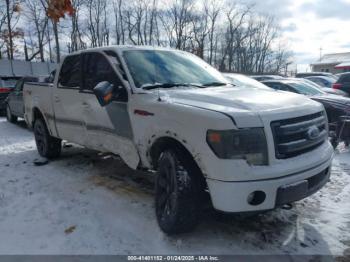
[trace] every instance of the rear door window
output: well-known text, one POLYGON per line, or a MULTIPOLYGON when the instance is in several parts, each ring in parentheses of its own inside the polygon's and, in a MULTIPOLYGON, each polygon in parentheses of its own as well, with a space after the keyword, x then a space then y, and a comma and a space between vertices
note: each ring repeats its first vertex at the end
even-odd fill
POLYGON ((62 88, 77 88, 77 90, 80 86, 81 80, 81 70, 80 55, 74 55, 66 58, 63 63, 60 73, 59 78, 59 87, 62 88))

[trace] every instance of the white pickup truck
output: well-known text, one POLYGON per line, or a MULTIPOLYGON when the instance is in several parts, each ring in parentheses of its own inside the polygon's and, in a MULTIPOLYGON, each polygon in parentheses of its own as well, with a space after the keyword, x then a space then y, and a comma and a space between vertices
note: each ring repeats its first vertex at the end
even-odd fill
POLYGON ((61 140, 67 140, 97 150, 117 154, 133 169, 157 170, 155 201, 156 216, 161 229, 168 234, 189 231, 197 224, 204 196, 209 193, 213 208, 225 212, 252 212, 268 210, 302 199, 316 192, 329 180, 333 151, 327 137, 327 117, 322 105, 300 95, 272 90, 230 85, 219 72, 192 54, 176 50, 148 47, 114 46, 81 51, 66 56, 58 69, 52 85, 26 84, 24 88, 25 120, 33 129, 39 154, 48 158, 58 157, 61 151, 61 140))

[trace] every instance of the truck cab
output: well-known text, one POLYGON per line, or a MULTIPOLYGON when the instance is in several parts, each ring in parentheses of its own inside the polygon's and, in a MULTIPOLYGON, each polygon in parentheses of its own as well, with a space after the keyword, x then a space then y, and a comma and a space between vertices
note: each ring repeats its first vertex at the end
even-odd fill
POLYGON ((95 150, 117 154, 132 168, 153 170, 157 172, 155 196, 156 216, 161 229, 168 234, 190 231, 198 222, 205 195, 209 194, 213 208, 229 213, 258 212, 269 210, 304 198, 314 193, 324 186, 329 179, 333 150, 328 140, 327 116, 322 105, 300 95, 267 89, 249 88, 229 84, 222 74, 199 58, 189 53, 177 50, 151 47, 114 46, 80 51, 66 56, 57 70, 53 84, 43 86, 24 84, 25 120, 33 128, 38 151, 43 156, 50 158, 58 157, 61 151, 61 140, 67 140, 95 150))

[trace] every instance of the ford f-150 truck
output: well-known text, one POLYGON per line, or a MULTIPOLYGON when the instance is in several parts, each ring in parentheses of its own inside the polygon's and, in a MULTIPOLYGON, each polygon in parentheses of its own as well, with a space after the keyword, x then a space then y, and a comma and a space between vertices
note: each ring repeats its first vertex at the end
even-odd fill
POLYGON ((161 229, 168 234, 189 231, 197 224, 202 203, 208 194, 214 208, 220 211, 233 213, 266 211, 302 199, 318 191, 329 180, 333 151, 328 139, 327 117, 322 105, 300 95, 278 91, 233 86, 215 69, 194 55, 182 51, 150 47, 114 46, 80 51, 66 56, 57 70, 53 84, 26 84, 24 88, 25 120, 33 129, 39 155, 49 158, 59 157, 61 150, 61 141, 66 140, 96 150, 118 154, 132 169, 146 169, 156 171, 155 194, 155 213, 161 229))

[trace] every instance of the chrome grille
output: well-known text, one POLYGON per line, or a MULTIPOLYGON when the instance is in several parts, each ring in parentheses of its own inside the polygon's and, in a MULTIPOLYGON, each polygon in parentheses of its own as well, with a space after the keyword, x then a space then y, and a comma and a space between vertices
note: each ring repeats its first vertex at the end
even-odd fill
POLYGON ((328 135, 327 132, 327 121, 323 111, 315 114, 294 118, 275 121, 271 122, 271 127, 274 138, 276 158, 279 159, 284 159, 296 156, 310 151, 316 148, 325 142, 328 135))

